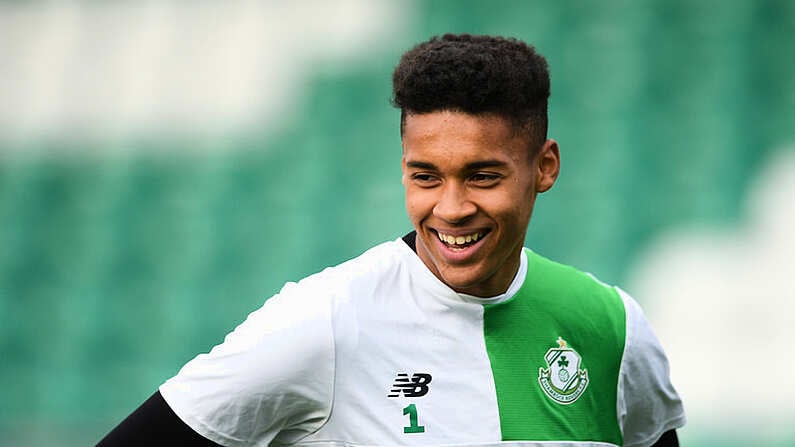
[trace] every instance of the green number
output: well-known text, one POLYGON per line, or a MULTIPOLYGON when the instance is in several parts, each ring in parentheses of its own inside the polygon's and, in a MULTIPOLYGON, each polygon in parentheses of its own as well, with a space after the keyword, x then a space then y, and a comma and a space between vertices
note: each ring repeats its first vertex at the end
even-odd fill
POLYGON ((410 425, 403 428, 404 433, 423 433, 426 427, 418 425, 418 420, 417 409, 415 404, 411 404, 403 409, 403 415, 409 415, 410 425))

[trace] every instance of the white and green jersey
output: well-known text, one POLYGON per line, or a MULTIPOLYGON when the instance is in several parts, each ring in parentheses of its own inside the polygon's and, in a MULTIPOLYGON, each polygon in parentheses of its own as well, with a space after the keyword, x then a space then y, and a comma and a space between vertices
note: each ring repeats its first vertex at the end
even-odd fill
POLYGON ((164 398, 182 420, 205 437, 225 446, 305 445, 310 446, 384 446, 407 445, 488 446, 650 446, 664 432, 685 424, 681 401, 669 381, 666 357, 636 302, 620 290, 603 284, 590 276, 525 250, 518 274, 506 294, 488 300, 456 293, 436 278, 406 244, 400 239, 378 246, 347 262, 286 286, 225 338, 223 343, 187 363, 177 375, 159 387, 164 398))

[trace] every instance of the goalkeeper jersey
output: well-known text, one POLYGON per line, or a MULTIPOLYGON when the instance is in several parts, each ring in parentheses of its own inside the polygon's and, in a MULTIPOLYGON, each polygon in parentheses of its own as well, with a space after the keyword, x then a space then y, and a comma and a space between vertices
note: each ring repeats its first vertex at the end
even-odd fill
POLYGON ((196 432, 224 446, 304 445, 309 446, 439 445, 458 446, 643 446, 652 444, 664 432, 684 425, 682 402, 670 382, 666 356, 637 303, 620 289, 605 285, 589 275, 551 261, 525 248, 518 273, 505 294, 487 299, 456 293, 433 275, 410 248, 400 239, 373 247, 359 257, 283 287, 281 291, 253 313, 209 353, 197 356, 160 387, 160 392, 177 415, 196 432))

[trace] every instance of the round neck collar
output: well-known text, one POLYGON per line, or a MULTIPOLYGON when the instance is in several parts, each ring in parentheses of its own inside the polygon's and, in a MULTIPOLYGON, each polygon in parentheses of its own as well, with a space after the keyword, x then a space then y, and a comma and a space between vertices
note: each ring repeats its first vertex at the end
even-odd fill
POLYGON ((509 300, 519 291, 525 280, 528 268, 528 259, 525 249, 521 250, 520 257, 520 264, 517 272, 508 288, 504 293, 490 297, 482 297, 456 292, 437 277, 431 271, 419 257, 415 251, 401 239, 397 239, 396 241, 408 256, 410 268, 410 274, 418 276, 423 284, 427 285, 434 293, 450 298, 452 298, 469 303, 485 305, 486 304, 496 304, 509 300))

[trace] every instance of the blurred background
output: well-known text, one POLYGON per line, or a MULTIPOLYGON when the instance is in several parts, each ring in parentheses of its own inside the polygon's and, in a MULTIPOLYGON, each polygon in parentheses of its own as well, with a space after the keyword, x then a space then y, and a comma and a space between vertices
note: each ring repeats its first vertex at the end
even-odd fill
POLYGON ((491 33, 524 38, 549 59, 552 78, 549 134, 561 144, 563 168, 557 187, 540 197, 526 243, 536 251, 624 287, 643 304, 671 358, 673 379, 684 398, 690 423, 679 434, 686 446, 795 445, 795 353, 792 344, 795 328, 795 2, 784 0, 624 1, 372 1, 121 1, 0 1, 0 445, 92 445, 192 357, 209 349, 285 283, 348 259, 379 242, 397 238, 410 229, 402 198, 398 112, 390 107, 391 71, 403 51, 432 35, 447 32, 491 33))

